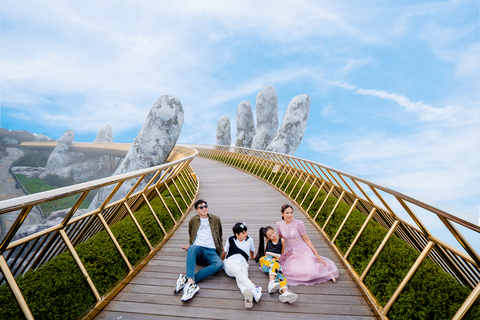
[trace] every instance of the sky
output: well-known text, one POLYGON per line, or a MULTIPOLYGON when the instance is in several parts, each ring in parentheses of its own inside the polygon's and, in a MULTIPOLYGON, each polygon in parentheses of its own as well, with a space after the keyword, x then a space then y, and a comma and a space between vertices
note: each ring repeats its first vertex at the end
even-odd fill
MULTIPOLYGON (((244 100, 250 101, 255 111, 256 94, 266 85, 274 85, 277 92, 280 123, 290 99, 300 94, 310 94, 311 105, 307 128, 295 156, 319 162, 401 192, 478 225, 480 217, 480 13, 478 0, 438 1, 165 1, 62 1, 2 0, 0 12, 0 119, 2 128, 45 134, 57 140, 67 130, 74 130, 76 142, 93 142, 99 128, 107 123, 112 125, 114 142, 132 142, 152 106, 161 95, 173 95, 180 100, 184 108, 185 120, 178 143, 214 144, 216 140, 216 122, 223 114, 230 117, 233 142, 236 130, 235 119, 237 107, 244 100)), ((435 217, 426 214, 425 219, 442 235, 441 225, 435 217)))

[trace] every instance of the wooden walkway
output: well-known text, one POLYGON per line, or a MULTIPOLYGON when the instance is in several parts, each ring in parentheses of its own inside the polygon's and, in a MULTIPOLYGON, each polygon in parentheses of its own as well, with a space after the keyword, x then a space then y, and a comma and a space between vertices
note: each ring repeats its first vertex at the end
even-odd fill
MULTIPOLYGON (((95 319, 140 319, 144 320, 189 318, 194 319, 340 319, 374 319, 375 315, 346 271, 326 242, 301 212, 296 211, 294 217, 305 222, 307 233, 320 254, 336 262, 340 272, 340 276, 336 283, 330 282, 308 286, 296 286, 290 288, 299 296, 295 304, 283 304, 278 299, 278 293, 269 295, 267 291, 268 277, 258 269, 258 264, 250 260, 250 278, 255 284, 264 288, 261 301, 250 309, 244 309, 243 296, 238 289, 234 278, 228 277, 223 271, 199 283, 200 290, 190 301, 180 302, 182 293, 173 294, 173 288, 180 272, 185 274, 186 253, 180 247, 188 243, 188 219, 196 213, 193 209, 178 230, 157 254, 105 308, 95 319)), ((280 209, 281 205, 290 202, 283 195, 266 183, 248 174, 218 162, 197 157, 191 164, 200 180, 200 189, 198 197, 207 201, 209 205, 209 212, 221 216, 224 233, 224 241, 232 234, 231 227, 237 222, 243 222, 247 225, 249 234, 258 246, 258 228, 268 225, 275 226, 275 222, 281 220, 280 209)))

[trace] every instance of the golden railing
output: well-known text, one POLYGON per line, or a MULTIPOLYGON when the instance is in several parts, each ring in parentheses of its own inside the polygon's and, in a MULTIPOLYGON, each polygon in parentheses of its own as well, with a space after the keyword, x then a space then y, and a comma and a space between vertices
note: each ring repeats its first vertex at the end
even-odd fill
POLYGON ((452 319, 461 319, 480 296, 480 257, 459 230, 458 225, 473 231, 476 235, 480 234, 480 227, 401 193, 324 165, 311 161, 283 154, 235 147, 189 144, 189 146, 198 150, 200 156, 220 161, 256 176, 266 181, 286 195, 310 218, 329 241, 331 246, 353 277, 371 305, 381 318, 388 319, 387 313, 424 260, 428 257, 458 281, 472 290, 452 319), (386 304, 381 305, 363 280, 393 234, 421 253, 406 274, 386 304), (385 228, 388 232, 363 272, 359 275, 349 261, 349 255, 370 221, 375 221, 385 228), (366 219, 347 251, 343 253, 334 242, 355 208, 365 214, 366 219), (419 211, 423 210, 430 216, 437 217, 461 245, 466 253, 432 235, 411 206, 419 211), (325 229, 340 203, 348 204, 350 209, 333 237, 326 234, 325 229), (334 197, 336 202, 323 225, 316 224, 315 220, 329 197, 334 197), (315 212, 311 212, 311 207, 321 191, 328 193, 324 201, 315 212), (413 225, 400 217, 397 213, 402 208, 413 221, 413 225), (310 194, 314 185, 318 190, 309 204, 304 202, 310 194), (300 194, 303 189, 308 189, 301 198, 300 194), (393 204, 386 200, 395 200, 393 204), (395 204, 399 209, 394 210, 395 204), (378 203, 374 202, 375 197, 378 203))
POLYGON ((143 266, 142 261, 132 266, 111 230, 110 227, 125 217, 130 216, 150 249, 147 260, 152 256, 175 231, 190 209, 198 192, 199 183, 190 163, 197 154, 196 150, 187 147, 176 145, 166 164, 67 187, 7 200, 0 202, 0 214, 15 213, 17 217, 0 242, 0 268, 3 275, 0 279, 0 284, 8 283, 26 319, 35 319, 16 281, 16 277, 25 273, 29 270, 35 270, 62 253, 68 250, 82 273, 95 297, 96 303, 87 318, 93 317, 143 266), (129 272, 120 284, 102 297, 95 285, 76 251, 75 246, 91 238, 105 229, 128 268, 129 272), (78 197, 61 223, 42 231, 14 241, 14 237, 34 206, 70 196, 78 197), (143 205, 147 205, 164 235, 163 240, 154 247, 150 242, 135 217, 134 212, 143 205), (115 186, 99 208, 74 218, 73 216, 90 192, 106 186, 115 186), (154 199, 159 199, 173 221, 174 225, 169 232, 164 227, 150 204, 154 199), (110 202, 121 186, 128 180, 135 184, 125 197, 119 200, 110 202), (175 218, 161 194, 167 191, 181 214, 181 218, 175 218), (176 198, 170 190, 175 190, 176 198), (139 188, 142 183, 146 185, 139 188))

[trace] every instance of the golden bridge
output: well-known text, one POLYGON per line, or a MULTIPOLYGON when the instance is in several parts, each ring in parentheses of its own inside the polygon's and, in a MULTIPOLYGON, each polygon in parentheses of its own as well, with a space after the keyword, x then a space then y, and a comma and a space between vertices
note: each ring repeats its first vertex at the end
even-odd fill
MULTIPOLYGON (((480 258, 461 231, 465 229, 480 235, 480 227, 401 193, 316 162, 282 154, 235 147, 190 144, 175 146, 166 164, 150 168, 0 202, 0 214, 15 213, 16 219, 0 242, 0 319, 160 319, 183 318, 206 319, 236 319, 240 318, 291 319, 480 319, 480 258), (251 309, 244 309, 242 296, 236 287, 235 281, 221 272, 201 282, 199 291, 192 300, 182 304, 179 296, 172 294, 177 275, 185 271, 186 253, 180 248, 188 243, 186 219, 195 214, 192 205, 198 197, 209 202, 209 211, 221 217, 225 236, 229 234, 231 225, 238 221, 246 223, 254 240, 258 241, 256 230, 261 226, 271 225, 280 219, 280 206, 287 202, 295 207, 295 217, 304 221, 310 238, 319 253, 333 260, 340 269, 339 281, 292 288, 299 298, 295 304, 281 304, 275 296, 264 293, 260 302, 251 309), (35 205, 50 203, 65 197, 73 197, 74 203, 63 221, 47 229, 14 241, 14 237, 35 205), (74 215, 90 193, 109 185, 116 186, 99 208, 78 216, 74 215), (464 250, 459 250, 431 234, 428 228, 432 220, 440 220, 464 250), (135 185, 122 200, 110 201, 126 180, 135 180, 135 185), (148 181, 145 187, 139 188, 141 181, 148 181)), ((95 152, 104 156, 122 158, 128 150, 128 144, 112 144, 100 146, 84 143, 71 146, 78 152, 95 152)), ((266 287, 267 279, 254 262, 250 262, 250 277, 258 285, 266 287)), ((55 144, 24 147, 53 149, 55 144)), ((119 160, 110 162, 113 168, 119 160)))

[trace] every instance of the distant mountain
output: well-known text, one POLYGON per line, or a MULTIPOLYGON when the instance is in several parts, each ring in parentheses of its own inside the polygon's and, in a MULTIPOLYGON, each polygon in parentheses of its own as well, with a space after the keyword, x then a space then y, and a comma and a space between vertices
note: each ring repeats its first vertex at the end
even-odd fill
POLYGON ((54 140, 42 134, 31 133, 27 131, 23 130, 10 130, 2 128, 0 128, 0 141, 2 141, 7 138, 17 140, 18 142, 19 143, 23 141, 50 141, 54 140))

